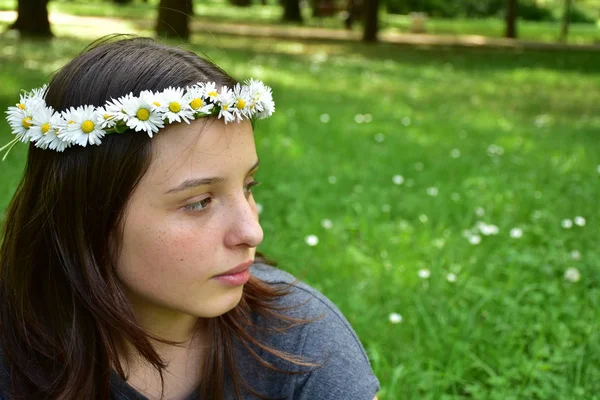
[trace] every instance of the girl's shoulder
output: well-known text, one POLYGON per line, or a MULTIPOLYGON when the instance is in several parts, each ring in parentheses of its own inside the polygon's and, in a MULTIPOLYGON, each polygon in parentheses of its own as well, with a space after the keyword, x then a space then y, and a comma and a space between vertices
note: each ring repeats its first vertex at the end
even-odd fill
POLYGON ((303 319, 315 319, 311 322, 291 329, 282 334, 269 335, 268 344, 274 348, 300 356, 306 361, 320 363, 322 367, 309 369, 308 373, 297 375, 294 379, 292 392, 285 393, 286 397, 301 400, 318 398, 324 400, 345 399, 372 400, 379 389, 379 382, 373 373, 369 359, 361 342, 348 320, 336 305, 322 293, 306 283, 298 280, 290 273, 266 264, 254 264, 251 269, 252 275, 265 282, 275 285, 288 285, 290 294, 280 298, 282 308, 292 307, 285 313, 291 317, 303 319))

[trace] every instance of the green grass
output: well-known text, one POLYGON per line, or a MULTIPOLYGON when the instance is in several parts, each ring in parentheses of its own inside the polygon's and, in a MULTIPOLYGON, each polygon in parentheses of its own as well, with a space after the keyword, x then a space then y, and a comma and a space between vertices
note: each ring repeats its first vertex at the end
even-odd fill
MULTIPOLYGON (((342 29, 343 25, 339 16, 323 18, 312 18, 310 9, 303 9, 305 21, 303 25, 285 23, 281 22, 282 8, 276 0, 268 0, 264 7, 257 1, 250 7, 233 7, 225 0, 209 0, 200 2, 196 1, 194 5, 195 20, 202 23, 206 29, 210 29, 210 24, 223 22, 249 24, 321 27, 342 29)), ((153 21, 157 15, 158 0, 150 0, 147 4, 137 1, 125 6, 118 6, 107 0, 54 0, 49 3, 49 11, 75 15, 149 20, 153 21)), ((479 35, 496 38, 503 37, 505 28, 504 22, 500 19, 446 19, 432 18, 427 23, 428 33, 446 35, 479 35)), ((520 21, 518 26, 519 38, 532 41, 557 42, 560 30, 560 23, 544 22, 520 21)), ((568 42, 574 44, 600 44, 600 26, 592 24, 573 23, 570 27, 568 42)), ((410 31, 410 20, 408 16, 387 14, 382 8, 381 17, 381 32, 406 33, 410 31)), ((0 0, 0 10, 15 10, 17 0, 0 0)), ((354 28, 357 32, 362 29, 358 23, 354 28)))
MULTIPOLYGON (((274 89, 277 113, 257 125, 256 138, 262 166, 257 179, 264 183, 256 191, 265 237, 261 250, 278 261, 279 265, 321 290, 341 308, 364 343, 382 385, 380 400, 514 399, 600 399, 600 340, 598 310, 600 306, 600 256, 597 251, 600 189, 600 79, 597 52, 546 52, 445 48, 427 49, 386 45, 366 46, 358 43, 283 41, 222 36, 194 35, 190 48, 207 54, 238 78, 254 77, 265 80, 274 89), (498 226, 498 235, 480 235, 480 244, 469 242, 479 221, 498 226), (562 228, 562 220, 584 216, 586 225, 562 228), (576 267, 582 276, 578 283, 565 280, 565 270, 576 267), (319 244, 311 247, 304 240, 309 234, 318 236, 319 244), (400 313, 404 321, 392 325, 389 314, 400 313), (509 231, 522 228, 522 238, 511 238, 509 231), (405 178, 400 186, 392 181, 396 174, 405 178), (429 278, 419 278, 419 270, 430 270, 429 278), (330 230, 321 226, 324 219, 333 221, 330 230), (448 282, 448 273, 456 274, 456 282, 448 282)), ((51 72, 83 48, 90 40, 67 26, 57 31, 82 37, 57 39, 49 45, 17 41, 8 36, 0 37, 0 109, 17 102, 18 90, 41 86, 51 72)), ((1 166, 0 210, 5 208, 22 172, 26 150, 18 146, 1 166)), ((11 139, 5 122, 1 123, 0 144, 11 139)))

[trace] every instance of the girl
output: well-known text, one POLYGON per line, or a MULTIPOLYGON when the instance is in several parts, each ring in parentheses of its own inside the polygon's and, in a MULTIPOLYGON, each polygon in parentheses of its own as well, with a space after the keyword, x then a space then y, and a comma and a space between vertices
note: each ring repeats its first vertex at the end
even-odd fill
POLYGON ((255 251, 263 237, 252 192, 259 163, 253 138, 254 121, 272 115, 274 108, 270 88, 253 79, 242 85, 213 64, 188 51, 155 43, 147 38, 109 38, 98 42, 61 69, 46 87, 21 96, 20 102, 6 112, 16 143, 30 142, 25 174, 7 211, 0 254, 0 332, 2 399, 315 399, 372 400, 380 387, 357 336, 335 305, 314 289, 269 264, 255 251))

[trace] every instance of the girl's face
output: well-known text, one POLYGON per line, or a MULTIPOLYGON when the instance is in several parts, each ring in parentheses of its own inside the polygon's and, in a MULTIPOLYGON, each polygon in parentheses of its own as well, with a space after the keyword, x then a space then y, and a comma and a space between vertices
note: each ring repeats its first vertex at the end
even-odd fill
POLYGON ((117 260, 117 274, 141 323, 152 326, 166 334, 189 324, 191 320, 219 316, 234 308, 241 299, 243 284, 229 284, 215 277, 243 263, 254 259, 256 248, 262 241, 263 233, 259 224, 256 204, 250 191, 258 165, 258 160, 250 121, 225 124, 220 120, 209 120, 205 118, 189 123, 173 124, 159 132, 152 140, 153 158, 149 169, 130 198, 125 211, 121 250, 117 260))

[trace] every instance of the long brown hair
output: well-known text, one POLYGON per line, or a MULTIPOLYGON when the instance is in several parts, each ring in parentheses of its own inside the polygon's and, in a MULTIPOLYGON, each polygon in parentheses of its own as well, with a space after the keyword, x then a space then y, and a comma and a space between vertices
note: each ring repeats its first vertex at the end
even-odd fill
MULTIPOLYGON (((149 335, 137 322, 117 281, 112 254, 111 237, 118 241, 125 204, 150 165, 151 157, 150 139, 147 135, 126 132, 106 136, 101 146, 83 147, 75 146, 62 153, 30 146, 24 175, 7 210, 0 259, 0 342, 5 364, 11 373, 10 396, 15 399, 108 399, 110 391, 110 372, 113 364, 122 379, 126 378, 117 353, 119 339, 128 341, 160 374, 164 389, 163 371, 166 365, 152 346, 150 339, 175 344, 149 335)), ((51 80, 45 101, 57 111, 80 105, 100 106, 108 100, 132 93, 137 96, 142 90, 160 91, 168 87, 183 87, 203 81, 213 81, 220 85, 233 86, 237 81, 212 63, 182 49, 159 44, 148 38, 128 37, 124 38, 110 37, 94 44, 60 70, 51 80)), ((248 349, 253 345, 294 364, 312 367, 317 365, 260 343, 251 333, 254 312, 273 321, 273 333, 310 321, 294 319, 280 312, 275 300, 288 293, 289 288, 275 288, 253 277, 245 286, 242 300, 233 310, 209 321, 211 351, 205 362, 201 379, 201 395, 203 399, 222 399, 226 374, 230 375, 237 397, 242 398, 242 388, 263 399, 237 371, 232 350, 234 338, 248 349)), ((275 369, 266 362, 261 362, 265 367, 275 369)))

